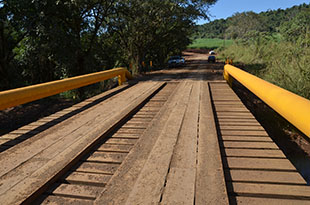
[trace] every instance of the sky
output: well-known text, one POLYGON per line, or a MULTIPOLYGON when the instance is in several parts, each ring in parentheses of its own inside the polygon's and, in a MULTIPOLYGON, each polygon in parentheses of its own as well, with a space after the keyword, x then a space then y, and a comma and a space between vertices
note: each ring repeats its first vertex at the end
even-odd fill
MULTIPOLYGON (((299 5, 305 3, 309 4, 310 0, 218 0, 209 10, 209 14, 211 21, 217 19, 226 18, 232 16, 235 12, 253 11, 257 13, 264 11, 270 10, 275 10, 279 8, 283 9, 288 8, 289 8, 295 5, 299 5)), ((209 22, 206 20, 200 20, 196 23, 199 24, 203 24, 209 22)))

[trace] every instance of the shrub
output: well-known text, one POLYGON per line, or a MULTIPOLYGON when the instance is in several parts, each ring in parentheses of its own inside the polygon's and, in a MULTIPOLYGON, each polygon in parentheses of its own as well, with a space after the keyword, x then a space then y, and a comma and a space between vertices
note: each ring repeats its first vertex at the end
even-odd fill
POLYGON ((229 57, 233 59, 235 63, 242 63, 245 70, 255 75, 281 87, 304 97, 310 99, 310 47, 303 44, 295 44, 288 42, 278 42, 271 38, 265 38, 259 37, 246 42, 237 41, 231 46, 221 52, 221 57, 229 57))

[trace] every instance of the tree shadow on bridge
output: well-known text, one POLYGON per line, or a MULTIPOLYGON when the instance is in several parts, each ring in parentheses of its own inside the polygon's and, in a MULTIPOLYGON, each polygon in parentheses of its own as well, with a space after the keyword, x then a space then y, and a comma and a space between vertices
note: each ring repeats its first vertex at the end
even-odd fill
POLYGON ((163 69, 154 71, 154 72, 145 73, 145 76, 139 81, 166 81, 185 80, 192 80, 196 81, 205 80, 223 80, 223 76, 222 78, 223 73, 224 63, 216 62, 218 63, 210 63, 206 60, 188 60, 185 66, 180 67, 163 69))
MULTIPOLYGON (((129 85, 122 88, 112 92, 85 105, 81 107, 77 107, 78 105, 78 104, 71 106, 74 107, 78 108, 68 113, 56 118, 41 125, 34 129, 32 129, 23 134, 22 134, 14 139, 8 141, 0 145, 0 153, 36 135, 60 123, 84 111, 90 108, 119 93, 123 91, 136 84, 138 82, 134 81, 132 81, 128 84, 129 85)), ((92 98, 88 99, 89 100, 92 98)))

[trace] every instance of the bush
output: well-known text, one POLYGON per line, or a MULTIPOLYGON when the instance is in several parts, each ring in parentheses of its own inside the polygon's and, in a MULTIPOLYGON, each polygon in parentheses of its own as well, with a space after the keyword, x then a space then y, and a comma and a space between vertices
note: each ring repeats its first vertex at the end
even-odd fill
POLYGON ((288 42, 278 42, 271 38, 261 37, 261 36, 246 42, 237 41, 231 46, 221 52, 221 57, 229 57, 233 59, 235 63, 241 63, 245 70, 255 75, 281 87, 304 97, 310 99, 310 47, 303 44, 295 44, 288 42))

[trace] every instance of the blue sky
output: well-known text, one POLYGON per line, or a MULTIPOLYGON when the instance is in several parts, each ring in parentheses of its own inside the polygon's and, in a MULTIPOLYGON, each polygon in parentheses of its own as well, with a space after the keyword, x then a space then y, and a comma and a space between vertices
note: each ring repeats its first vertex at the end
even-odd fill
MULTIPOLYGON (((212 6, 209 10, 210 16, 211 14, 210 19, 213 20, 222 18, 226 18, 233 15, 234 13, 239 12, 249 11, 253 11, 257 13, 264 11, 266 11, 270 9, 273 10, 280 8, 284 9, 287 8, 291 7, 295 5, 299 5, 303 3, 310 3, 310 0, 218 0, 216 4, 212 6)), ((203 20, 199 20, 198 23, 199 24, 207 23, 209 21, 203 20)))

